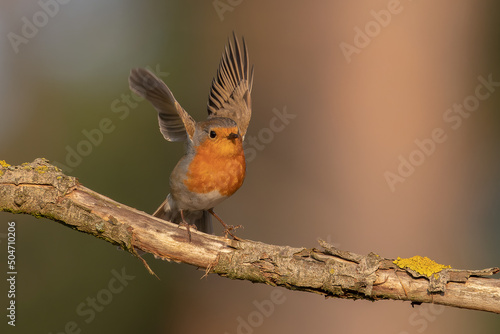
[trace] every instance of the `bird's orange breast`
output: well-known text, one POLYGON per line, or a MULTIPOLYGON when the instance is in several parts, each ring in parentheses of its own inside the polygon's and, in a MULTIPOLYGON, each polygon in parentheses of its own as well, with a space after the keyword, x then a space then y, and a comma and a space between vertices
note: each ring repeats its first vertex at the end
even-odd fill
POLYGON ((207 139, 196 148, 196 152, 192 160, 189 165, 187 173, 184 183, 190 191, 198 193, 207 193, 216 190, 223 196, 230 196, 241 187, 245 177, 246 167, 241 137, 233 141, 226 139, 219 141, 214 141, 207 139))

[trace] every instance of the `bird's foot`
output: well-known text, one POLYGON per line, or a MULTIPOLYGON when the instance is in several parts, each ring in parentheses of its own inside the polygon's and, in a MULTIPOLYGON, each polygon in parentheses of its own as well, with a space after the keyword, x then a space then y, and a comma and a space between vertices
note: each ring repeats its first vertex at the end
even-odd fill
POLYGON ((212 214, 222 225, 224 229, 224 234, 225 238, 227 238, 228 234, 235 240, 241 240, 241 239, 234 235, 231 231, 233 231, 239 228, 243 228, 243 226, 242 225, 238 225, 234 226, 233 225, 229 225, 223 222, 221 218, 212 210, 214 209, 209 209, 208 212, 212 214))
POLYGON ((183 221, 181 222, 180 222, 178 227, 182 227, 181 226, 186 228, 188 237, 188 241, 191 242, 191 228, 195 229, 193 230, 197 230, 197 229, 196 225, 187 223, 188 222, 183 221))

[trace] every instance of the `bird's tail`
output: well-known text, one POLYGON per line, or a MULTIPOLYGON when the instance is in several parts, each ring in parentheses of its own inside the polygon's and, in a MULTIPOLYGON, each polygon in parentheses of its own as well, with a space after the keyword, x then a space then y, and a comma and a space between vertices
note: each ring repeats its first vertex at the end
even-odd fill
MULTIPOLYGON (((195 225, 198 231, 205 232, 203 233, 213 234, 213 228, 211 220, 211 215, 208 211, 204 210, 200 210, 194 211, 184 210, 183 214, 185 222, 191 225, 195 225)), ((175 205, 172 199, 170 193, 165 200, 160 206, 153 214, 154 216, 167 221, 178 224, 182 222, 182 219, 180 211, 175 205)))

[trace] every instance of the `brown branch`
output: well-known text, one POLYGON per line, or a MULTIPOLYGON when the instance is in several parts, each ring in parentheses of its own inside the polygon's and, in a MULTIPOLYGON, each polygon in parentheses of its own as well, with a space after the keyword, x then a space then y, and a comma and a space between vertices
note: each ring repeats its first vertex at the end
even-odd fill
POLYGON ((483 277, 499 272, 498 267, 477 271, 442 268, 429 274, 410 269, 401 269, 390 259, 383 258, 373 253, 364 256, 337 249, 320 240, 321 249, 270 245, 248 240, 236 241, 192 231, 192 241, 188 242, 185 229, 114 201, 83 186, 73 177, 67 176, 43 159, 37 159, 31 163, 12 167, 0 161, 0 210, 15 213, 23 213, 54 220, 74 229, 97 237, 119 246, 137 256, 136 249, 151 253, 158 257, 199 267, 225 277, 284 287, 293 290, 312 292, 330 297, 376 300, 384 299, 405 300, 415 303, 432 303, 464 308, 500 313, 500 280, 483 277))

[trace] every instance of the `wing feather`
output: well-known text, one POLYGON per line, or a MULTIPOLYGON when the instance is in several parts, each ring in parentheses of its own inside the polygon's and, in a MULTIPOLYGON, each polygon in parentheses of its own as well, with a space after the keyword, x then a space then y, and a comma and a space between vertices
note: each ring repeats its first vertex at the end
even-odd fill
POLYGON ((244 38, 242 39, 243 43, 242 49, 235 34, 233 32, 233 41, 230 40, 224 49, 216 76, 213 80, 207 105, 209 117, 227 117, 233 119, 238 125, 241 134, 244 139, 251 117, 251 98, 250 96, 253 83, 253 65, 250 70, 248 51, 244 38))
POLYGON ((166 140, 171 141, 183 141, 187 139, 192 139, 195 129, 195 122, 192 118, 180 105, 175 99, 172 93, 164 82, 148 70, 141 68, 132 69, 129 78, 129 83, 130 89, 140 96, 148 100, 158 112, 158 119, 161 132, 166 140))

